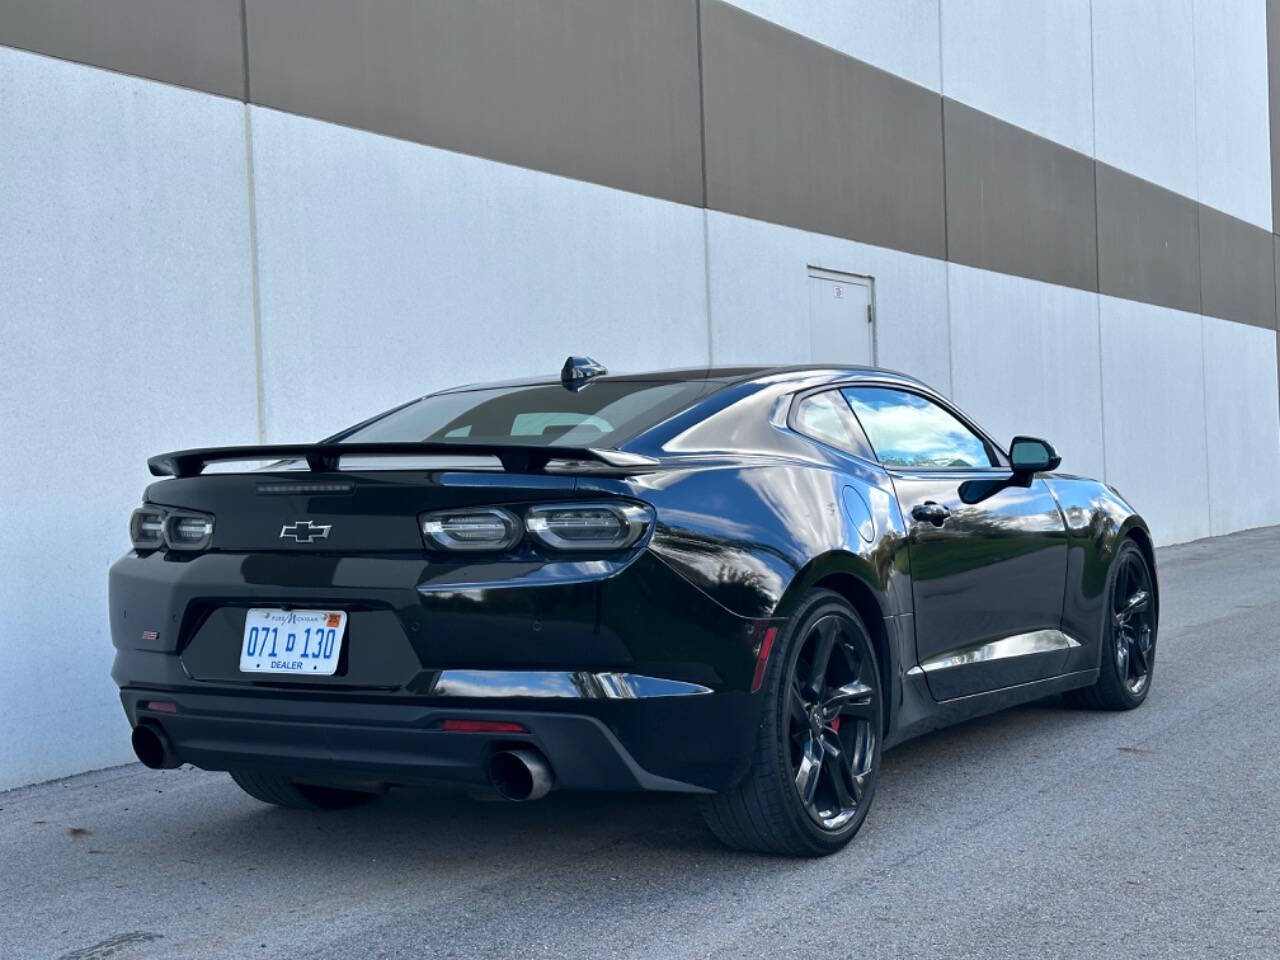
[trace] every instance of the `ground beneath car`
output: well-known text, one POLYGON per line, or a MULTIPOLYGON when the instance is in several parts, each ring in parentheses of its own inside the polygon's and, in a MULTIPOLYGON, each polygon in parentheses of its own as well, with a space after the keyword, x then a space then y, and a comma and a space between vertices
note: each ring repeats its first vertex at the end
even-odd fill
POLYGON ((688 798, 553 795, 535 804, 476 803, 460 796, 400 793, 362 809, 332 814, 301 814, 266 807, 244 796, 225 775, 123 767, 0 794, 0 957, 102 959, 202 957, 713 957, 916 956, 1275 957, 1280 919, 1280 527, 1165 549, 1159 555, 1164 608, 1154 689, 1145 707, 1123 715, 1068 710, 1057 697, 919 739, 887 753, 874 809, 850 849, 824 861, 797 861, 733 854, 712 841, 688 798))

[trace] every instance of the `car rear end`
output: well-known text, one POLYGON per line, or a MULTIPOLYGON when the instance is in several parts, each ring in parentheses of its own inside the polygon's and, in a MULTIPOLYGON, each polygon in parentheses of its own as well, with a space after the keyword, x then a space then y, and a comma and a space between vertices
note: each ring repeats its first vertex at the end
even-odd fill
POLYGON ((523 780, 521 762, 541 763, 556 785, 572 789, 715 790, 742 770, 751 728, 750 678, 765 623, 730 614, 647 549, 660 517, 646 495, 645 474, 662 466, 616 449, 619 440, 693 404, 716 385, 686 383, 649 403, 625 386, 595 397, 550 384, 521 400, 519 387, 450 400, 429 416, 394 413, 320 446, 189 452, 153 459, 153 470, 174 475, 150 487, 130 526, 135 547, 110 572, 111 630, 117 653, 113 670, 141 759, 157 767, 186 762, 211 770, 266 770, 304 780, 363 788, 442 781, 495 784, 515 797, 542 789, 536 776, 523 780), (242 461, 274 456, 265 469, 246 470, 242 461), (584 438, 612 446, 578 446, 584 438))

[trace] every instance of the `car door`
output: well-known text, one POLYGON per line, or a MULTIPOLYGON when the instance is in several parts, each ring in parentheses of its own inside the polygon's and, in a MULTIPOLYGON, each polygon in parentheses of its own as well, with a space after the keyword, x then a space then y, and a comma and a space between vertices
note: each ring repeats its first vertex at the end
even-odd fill
POLYGON ((945 700, 1045 678, 1061 671, 1073 641, 1060 632, 1067 559, 1065 522, 1043 478, 1016 476, 1001 452, 956 412, 929 396, 896 386, 868 385, 847 387, 843 391, 882 465, 891 477, 908 530, 917 655, 933 696, 945 700))

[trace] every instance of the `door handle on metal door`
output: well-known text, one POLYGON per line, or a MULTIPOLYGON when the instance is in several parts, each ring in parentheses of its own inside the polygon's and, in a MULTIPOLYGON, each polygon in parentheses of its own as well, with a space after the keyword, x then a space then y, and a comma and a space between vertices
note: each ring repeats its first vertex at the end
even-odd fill
POLYGON ((945 522, 950 513, 948 508, 933 501, 926 501, 912 508, 911 513, 913 519, 919 522, 928 522, 936 526, 942 526, 945 522))

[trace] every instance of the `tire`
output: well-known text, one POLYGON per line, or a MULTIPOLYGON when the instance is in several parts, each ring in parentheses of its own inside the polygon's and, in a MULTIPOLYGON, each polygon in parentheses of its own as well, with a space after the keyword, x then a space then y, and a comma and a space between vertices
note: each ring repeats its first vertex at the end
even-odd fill
POLYGON ((829 590, 816 590, 807 595, 783 629, 768 661, 761 693, 764 702, 750 769, 738 783, 722 793, 698 798, 701 811, 712 833, 727 846, 740 850, 803 857, 825 856, 841 850, 859 830, 871 805, 879 773, 882 738, 882 687, 874 646, 860 616, 844 598, 829 590), (816 667, 825 645, 827 661, 818 683, 816 667))
POLYGON ((1088 709, 1103 710, 1130 710, 1142 704, 1149 693, 1154 675, 1158 618, 1158 603, 1150 568, 1142 551, 1132 539, 1126 539, 1120 548, 1110 570, 1101 644, 1099 677, 1093 686, 1070 692, 1067 697, 1072 704, 1088 709))
POLYGON ((375 794, 329 786, 297 783, 286 777, 252 769, 230 770, 230 775, 237 785, 248 795, 262 802, 285 808, 304 810, 336 810, 360 806, 374 799, 375 794))

